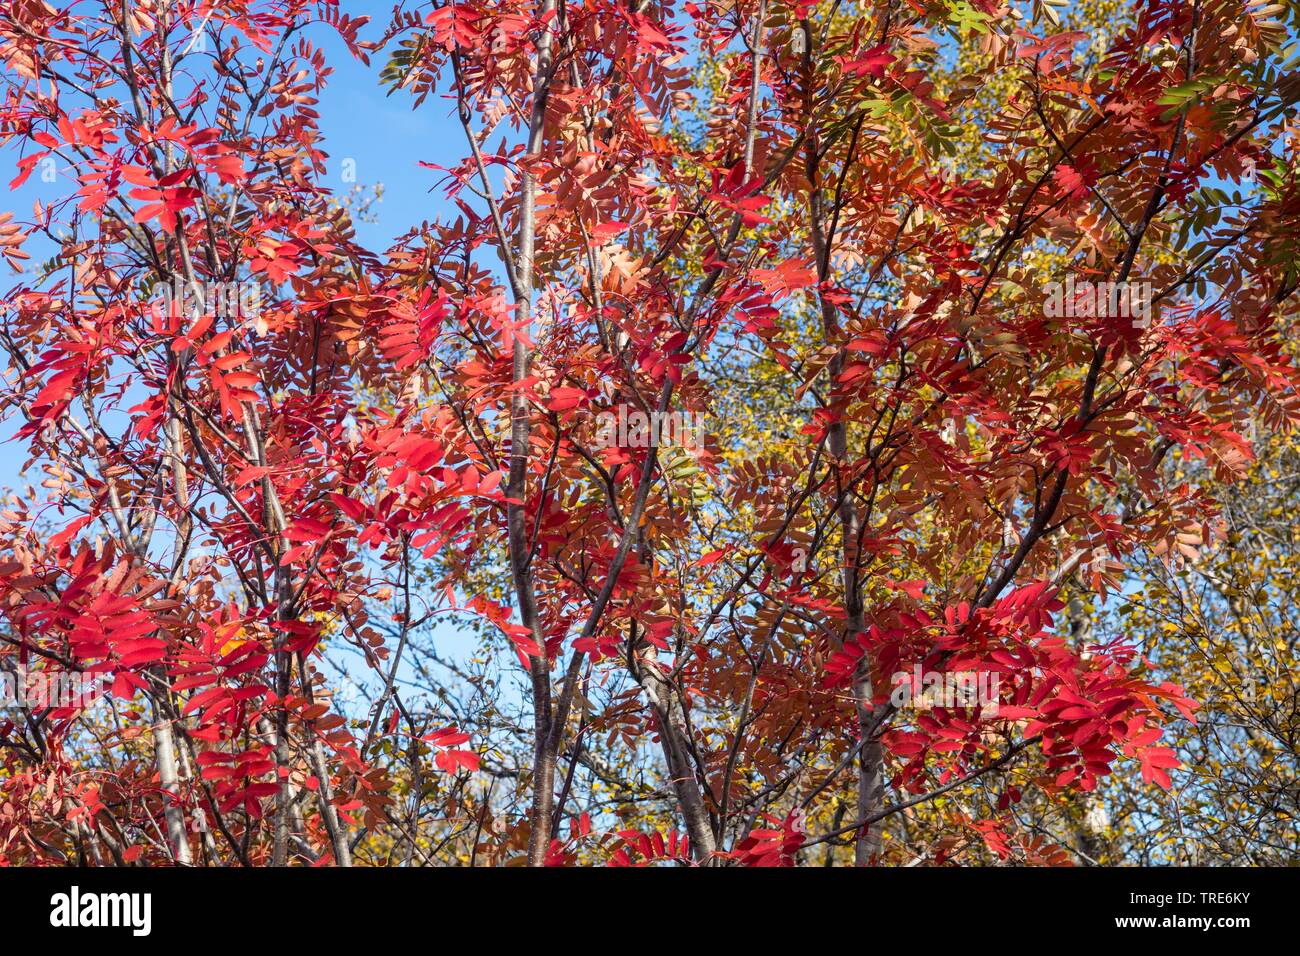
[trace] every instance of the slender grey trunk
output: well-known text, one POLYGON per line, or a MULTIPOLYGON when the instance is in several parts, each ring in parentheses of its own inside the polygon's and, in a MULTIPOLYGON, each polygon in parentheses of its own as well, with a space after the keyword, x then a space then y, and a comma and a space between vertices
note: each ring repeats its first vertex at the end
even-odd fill
POLYGON ((168 840, 176 864, 186 866, 192 865, 192 861, 180 791, 177 755, 174 732, 170 720, 160 704, 155 704, 155 721, 152 729, 154 740, 156 762, 159 774, 160 786, 164 793, 164 816, 168 840))
MULTIPOLYGON (((883 756, 872 698, 871 663, 870 654, 864 653, 859 663, 853 686, 854 699, 859 729, 859 743, 857 801, 857 820, 865 820, 880 811, 884 802, 884 775, 883 756)), ((848 489, 838 488, 841 499, 838 507, 841 530, 841 556, 844 600, 847 618, 847 637, 852 640, 865 629, 859 578, 858 538, 861 530, 860 519, 848 489)), ((871 865, 878 860, 882 843, 883 821, 878 821, 858 829, 855 839, 855 866, 871 865)), ((847 425, 840 420, 831 426, 828 433, 828 450, 841 467, 848 459, 847 425)), ((838 380, 845 358, 842 352, 830 362, 828 373, 832 382, 838 380)), ((829 323, 834 321, 830 314, 823 317, 829 323)), ((820 207, 815 213, 820 217, 820 207)))
MULTIPOLYGON (((510 558, 521 621, 528 628, 534 641, 542 645, 545 639, 538 624, 533 584, 529 567, 531 556, 526 520, 527 468, 530 454, 531 410, 527 396, 517 389, 511 401, 511 449, 508 484, 509 496, 520 503, 508 505, 507 517, 510 558)), ((550 664, 544 653, 530 658, 535 738, 528 861, 530 866, 543 866, 549 846, 555 783, 556 751, 553 744, 550 664)), ((522 177, 515 281, 516 317, 525 335, 532 319, 536 184, 531 168, 526 166, 522 177)), ((533 77, 533 94, 527 149, 531 155, 541 147, 550 74, 553 27, 549 22, 542 30, 533 77)), ((520 336, 513 342, 512 379, 516 384, 528 376, 531 356, 520 336)), ((540 14, 544 19, 554 12, 556 0, 542 0, 540 14)))
POLYGON ((672 786, 684 819, 694 858, 701 863, 710 861, 716 849, 716 841, 691 758, 685 729, 687 725, 685 711, 676 689, 660 670, 657 663, 644 656, 639 661, 637 678, 654 708, 660 727, 661 743, 672 786))
POLYGON ((351 847, 333 802, 333 793, 328 766, 320 739, 313 734, 311 757, 313 768, 319 782, 318 798, 322 816, 333 847, 336 865, 343 867, 352 867, 351 847))
MULTIPOLYGON (((860 740, 866 739, 859 756, 858 767, 857 819, 867 819, 881 810, 884 804, 885 781, 883 751, 876 722, 876 711, 872 704, 872 689, 870 676, 858 680, 853 687, 858 717, 860 740)), ((883 821, 877 821, 859 829, 856 834, 855 847, 855 866, 869 866, 878 861, 882 845, 883 821)))

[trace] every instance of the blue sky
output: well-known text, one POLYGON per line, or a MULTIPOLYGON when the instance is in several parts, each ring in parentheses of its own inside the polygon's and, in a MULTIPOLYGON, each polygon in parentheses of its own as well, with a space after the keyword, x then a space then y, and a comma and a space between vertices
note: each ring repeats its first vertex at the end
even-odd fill
MULTIPOLYGON (((329 79, 318 108, 330 160, 325 185, 344 192, 349 186, 342 179, 344 160, 356 160, 356 182, 366 184, 383 183, 384 201, 375 208, 380 220, 375 224, 359 224, 358 236, 364 246, 380 250, 409 226, 435 217, 449 209, 440 189, 433 188, 442 174, 419 166, 420 161, 452 166, 466 153, 463 131, 453 115, 451 102, 438 96, 429 97, 418 109, 412 110, 412 98, 403 91, 387 96, 378 79, 387 54, 380 52, 368 67, 352 58, 340 42, 324 43, 335 72, 329 79)), ((375 36, 380 31, 372 23, 361 36, 375 36)))

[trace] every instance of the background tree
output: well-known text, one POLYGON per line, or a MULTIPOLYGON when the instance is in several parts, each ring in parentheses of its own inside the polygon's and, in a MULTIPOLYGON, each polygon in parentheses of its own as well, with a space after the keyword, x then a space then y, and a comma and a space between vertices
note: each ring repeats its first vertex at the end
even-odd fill
MULTIPOLYGON (((1141 639, 1139 646, 1161 672, 1183 683, 1202 705, 1196 725, 1183 728, 1177 748, 1185 768, 1175 787, 1152 807, 1123 780, 1105 793, 1113 859, 1189 864, 1286 865, 1295 857, 1299 695, 1296 682, 1296 568, 1294 514, 1298 491, 1295 436, 1287 435, 1260 442, 1262 451, 1245 479, 1222 494, 1223 546, 1201 560, 1172 566, 1152 560, 1141 567, 1141 586, 1125 596, 1114 625, 1141 639)), ((1192 467, 1189 478, 1212 481, 1202 468, 1192 467)))

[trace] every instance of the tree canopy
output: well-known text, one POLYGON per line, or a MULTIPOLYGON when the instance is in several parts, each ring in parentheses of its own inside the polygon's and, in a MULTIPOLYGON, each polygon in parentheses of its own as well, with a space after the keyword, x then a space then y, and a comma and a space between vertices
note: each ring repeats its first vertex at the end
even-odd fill
POLYGON ((1 141, 18 183, 55 170, 59 197, 0 217, 0 249, 15 272, 4 297, 0 418, 33 476, 0 510, 0 665, 16 686, 74 675, 92 692, 33 704, 0 720, 0 863, 699 865, 1264 862, 1294 855, 1297 723, 1294 541, 1296 372, 1298 9, 1261 0, 691 0, 407 2, 376 22, 338 0, 0 3, 1 141), (440 211, 408 209, 391 247, 365 248, 355 227, 371 207, 329 180, 317 101, 337 56, 357 58, 394 102, 450 117, 464 137, 459 161, 437 165, 431 143, 393 139, 437 184, 440 211))

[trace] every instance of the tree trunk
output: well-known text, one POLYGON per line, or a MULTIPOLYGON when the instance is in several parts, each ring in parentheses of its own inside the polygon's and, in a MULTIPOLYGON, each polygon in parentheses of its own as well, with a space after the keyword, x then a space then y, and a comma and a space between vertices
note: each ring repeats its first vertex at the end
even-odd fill
POLYGON ((179 786, 179 775, 174 730, 162 704, 155 704, 155 721, 152 728, 160 786, 164 795, 164 815, 168 840, 174 860, 179 865, 186 866, 193 865, 179 786))
POLYGON ((661 672, 657 663, 642 656, 639 661, 637 679, 652 704, 659 724, 661 743, 671 783, 679 805, 690 840, 692 853, 697 862, 708 863, 716 850, 716 841, 691 758, 685 730, 686 722, 685 710, 674 686, 661 672))
MULTIPOLYGON (((511 447, 508 487, 510 497, 519 503, 508 505, 507 519, 510 559, 521 621, 543 652, 529 659, 533 692, 535 742, 532 787, 531 825, 528 858, 529 866, 543 866, 549 846, 555 783, 556 751, 552 738, 551 680, 543 635, 537 621, 535 596, 529 566, 532 556, 526 523, 527 469, 530 456, 531 412, 529 400, 522 390, 516 389, 511 399, 511 447)), ((522 178, 515 282, 516 316, 520 331, 513 343, 512 380, 516 385, 528 376, 531 356, 522 336, 526 336, 532 321, 533 271, 535 245, 536 181, 530 167, 525 165, 522 178)), ((554 11, 554 0, 543 0, 539 14, 545 24, 541 31, 533 75, 533 95, 527 149, 531 155, 541 147, 551 70, 553 26, 547 19, 554 11)))

